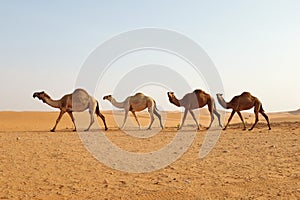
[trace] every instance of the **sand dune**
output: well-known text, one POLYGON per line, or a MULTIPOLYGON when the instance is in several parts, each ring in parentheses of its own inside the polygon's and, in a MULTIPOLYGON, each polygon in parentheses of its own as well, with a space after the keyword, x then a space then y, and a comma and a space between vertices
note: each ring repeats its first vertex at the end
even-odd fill
POLYGON ((297 110, 288 112, 291 114, 297 114, 295 115, 300 114, 300 109, 297 110))
MULTIPOLYGON (((263 118, 252 132, 241 130, 242 126, 237 115, 233 120, 227 131, 222 131, 220 138, 211 152, 203 159, 199 159, 199 150, 207 134, 204 128, 198 132, 188 150, 177 161, 162 169, 148 173, 129 173, 110 168, 97 160, 87 150, 81 141, 78 133, 72 131, 72 123, 68 116, 64 116, 55 133, 49 132, 58 116, 58 112, 0 112, 0 199, 226 199, 300 199, 300 150, 299 146, 300 132, 300 116, 287 112, 269 114, 272 130, 268 131, 267 126, 263 118)), ((117 128, 117 124, 123 117, 123 113, 118 113, 114 117, 110 111, 102 112, 106 117, 110 130, 104 133, 113 143, 123 149, 133 152, 149 152, 160 149, 172 141, 177 133, 176 128, 181 119, 181 112, 168 112, 163 114, 166 129, 149 138, 136 138, 124 133, 117 128)), ((184 129, 187 135, 196 128, 190 116, 184 129)), ((144 128, 149 122, 148 114, 144 112, 137 114, 144 128)), ((201 111, 200 123, 205 127, 209 124, 209 115, 203 111, 201 111)), ((248 127, 254 122, 253 114, 243 113, 248 127)), ((93 126, 91 132, 85 134, 96 134, 103 129, 102 122, 98 119, 100 126, 93 126)), ((125 129, 136 130, 135 120, 129 121, 125 129)), ((156 119, 153 130, 160 130, 156 119)), ((87 123, 89 119, 86 113, 86 118, 87 123)), ((86 121, 82 121, 84 127, 86 121)))

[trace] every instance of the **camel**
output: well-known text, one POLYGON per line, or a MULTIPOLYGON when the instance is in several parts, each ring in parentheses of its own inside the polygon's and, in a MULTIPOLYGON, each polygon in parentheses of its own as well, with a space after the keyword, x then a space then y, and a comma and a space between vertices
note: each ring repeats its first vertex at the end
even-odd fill
POLYGON ((271 129, 268 116, 266 115, 261 103, 259 99, 253 96, 248 92, 243 92, 242 94, 234 97, 232 99, 229 103, 225 102, 224 98, 223 98, 222 94, 217 94, 217 97, 218 101, 223 108, 228 109, 232 109, 232 111, 227 123, 223 130, 227 130, 226 129, 234 114, 237 112, 242 122, 244 127, 243 130, 246 130, 246 126, 244 122, 243 118, 240 112, 240 111, 245 110, 252 109, 250 108, 254 107, 255 118, 255 122, 249 130, 250 131, 254 128, 258 121, 258 113, 262 114, 266 120, 270 131, 271 129))
POLYGON ((221 127, 222 127, 220 119, 220 115, 217 111, 216 109, 215 102, 212 96, 203 91, 199 89, 195 89, 192 93, 187 93, 182 99, 178 100, 174 94, 174 92, 168 92, 167 94, 169 98, 170 103, 171 103, 179 107, 183 106, 185 108, 184 113, 180 127, 177 129, 181 130, 183 126, 188 112, 191 114, 197 126, 197 130, 200 130, 200 125, 199 125, 195 116, 192 110, 204 107, 206 105, 208 105, 208 109, 210 113, 211 119, 208 129, 210 128, 214 120, 214 113, 218 118, 220 128, 221 127))
POLYGON ((33 98, 37 97, 40 100, 52 107, 60 109, 60 113, 56 121, 55 125, 51 130, 51 132, 55 132, 57 125, 59 122, 62 116, 67 112, 69 115, 73 123, 75 128, 74 131, 76 131, 76 129, 75 120, 73 115, 72 112, 82 112, 86 110, 87 109, 89 109, 90 119, 91 119, 90 124, 86 130, 84 131, 88 131, 93 123, 94 123, 94 113, 101 118, 104 124, 105 128, 105 130, 107 130, 106 121, 105 123, 105 118, 100 112, 99 108, 99 104, 96 99, 89 95, 85 90, 81 89, 77 89, 71 94, 64 95, 61 99, 57 100, 52 100, 50 96, 43 91, 41 92, 36 92, 33 94, 33 98))
POLYGON ((123 123, 121 127, 121 129, 123 129, 125 125, 129 111, 132 113, 139 127, 140 129, 141 127, 137 117, 135 113, 143 110, 146 108, 148 108, 149 115, 151 120, 148 129, 150 130, 152 125, 154 121, 154 117, 153 113, 154 114, 159 118, 161 128, 163 129, 163 126, 161 120, 161 115, 159 114, 157 109, 155 100, 151 97, 147 96, 142 93, 137 93, 133 96, 130 96, 126 98, 123 102, 117 102, 114 97, 111 96, 113 95, 108 95, 103 97, 103 100, 107 100, 111 102, 113 106, 125 110, 125 114, 123 123))

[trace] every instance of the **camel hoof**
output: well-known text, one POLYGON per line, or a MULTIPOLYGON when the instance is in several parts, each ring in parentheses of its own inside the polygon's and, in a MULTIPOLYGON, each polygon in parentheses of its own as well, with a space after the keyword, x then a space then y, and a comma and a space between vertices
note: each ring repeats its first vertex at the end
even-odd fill
POLYGON ((76 132, 78 130, 74 129, 73 132, 76 132))
POLYGON ((248 131, 252 131, 254 129, 251 128, 249 129, 248 130, 248 131))
POLYGON ((225 128, 221 129, 225 131, 227 129, 225 128))
POLYGON ((271 130, 271 127, 269 127, 269 130, 271 130))
POLYGON ((107 129, 109 128, 105 128, 105 131, 109 130, 107 129))
POLYGON ((51 129, 50 132, 55 132, 55 129, 51 129))
MULTIPOLYGON (((243 128, 243 131, 247 130, 245 129, 247 128, 243 128)), ((249 130, 250 130, 250 129, 249 128, 249 130)))
POLYGON ((85 129, 84 132, 90 131, 89 130, 89 129, 85 129))

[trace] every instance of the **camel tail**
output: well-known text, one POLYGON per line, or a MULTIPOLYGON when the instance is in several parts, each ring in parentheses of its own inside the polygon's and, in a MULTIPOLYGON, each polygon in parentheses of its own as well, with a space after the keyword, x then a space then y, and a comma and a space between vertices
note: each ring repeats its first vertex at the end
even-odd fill
POLYGON ((156 111, 159 111, 157 107, 156 101, 154 101, 154 107, 156 111))
POLYGON ((100 116, 100 113, 99 104, 97 100, 97 104, 95 112, 97 116, 100 116))
POLYGON ((209 97, 208 103, 212 103, 210 104, 212 105, 214 110, 216 110, 216 105, 215 101, 213 97, 211 97, 210 99, 209 97))
POLYGON ((265 109, 264 111, 262 104, 260 107, 260 111, 263 112, 265 112, 265 109))
POLYGON ((213 102, 214 108, 216 111, 217 109, 215 101, 213 102))

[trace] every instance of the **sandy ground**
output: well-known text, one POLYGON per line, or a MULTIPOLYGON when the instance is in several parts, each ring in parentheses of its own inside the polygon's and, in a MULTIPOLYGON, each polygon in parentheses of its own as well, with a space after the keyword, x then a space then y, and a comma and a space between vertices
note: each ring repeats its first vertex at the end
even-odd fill
MULTIPOLYGON (((183 156, 165 168, 150 173, 129 173, 110 168, 94 158, 84 146, 77 132, 72 132, 72 124, 68 116, 64 116, 55 133, 49 132, 58 116, 58 112, 0 112, 0 199, 300 199, 300 115, 287 113, 281 113, 269 114, 271 122, 272 130, 268 131, 266 124, 262 117, 260 122, 252 132, 242 131, 242 127, 237 116, 234 117, 232 124, 226 131, 222 131, 220 138, 211 152, 204 159, 199 159, 199 151, 207 133, 204 128, 196 133, 194 140, 183 156)), ((117 125, 111 112, 102 112, 106 117, 110 130, 104 133, 115 145, 132 152, 149 152, 157 150, 170 143, 177 133, 176 127, 180 122, 181 113, 167 113, 164 117, 166 121, 164 130, 149 138, 138 138, 130 136, 117 129, 117 125)), ((149 118, 145 112, 138 115, 144 127, 148 124, 149 118)), ((189 118, 184 129, 188 133, 194 131, 193 121, 189 118)), ((100 127, 94 126, 89 134, 95 134, 103 130, 102 122, 98 119, 100 127)), ((204 127, 208 125, 208 116, 204 113, 200 118, 200 122, 204 127)), ((249 128, 253 121, 253 116, 243 112, 249 128)), ((134 122, 128 124, 125 129, 135 130, 136 126, 134 122)), ((153 130, 158 130, 158 124, 156 119, 153 130)))

